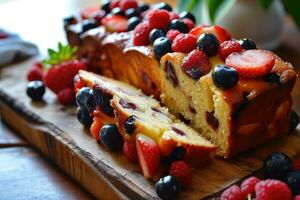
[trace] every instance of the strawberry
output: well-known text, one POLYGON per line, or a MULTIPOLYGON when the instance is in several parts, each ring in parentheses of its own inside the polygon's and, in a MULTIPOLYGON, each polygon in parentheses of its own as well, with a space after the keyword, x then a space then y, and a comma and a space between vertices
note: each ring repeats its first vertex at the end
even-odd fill
POLYGON ((125 156, 129 162, 136 162, 138 159, 137 152, 135 144, 130 141, 126 140, 125 141, 123 147, 123 152, 125 156))
POLYGON ((138 134, 137 136, 136 134, 136 144, 139 161, 140 166, 142 170, 143 174, 145 178, 149 178, 153 177, 156 173, 157 172, 160 160, 160 152, 158 144, 152 139, 151 138, 147 136, 142 134, 138 134))
POLYGON ((103 18, 101 22, 105 27, 107 31, 112 32, 123 32, 127 31, 128 21, 127 23, 127 18, 123 16, 119 15, 107 15, 107 16, 103 18))
POLYGON ((220 43, 225 42, 223 41, 229 40, 231 39, 231 35, 224 29, 221 27, 217 25, 216 25, 209 27, 205 26, 201 26, 193 28, 190 32, 192 34, 198 37, 199 36, 203 33, 211 33, 215 35, 218 39, 220 43))
POLYGON ((239 52, 243 50, 239 42, 235 40, 227 40, 220 44, 219 50, 219 54, 222 59, 225 60, 228 56, 229 55, 234 52, 239 52))
POLYGON ((174 161, 171 165, 169 170, 169 174, 174 176, 178 178, 182 186, 185 188, 190 184, 192 176, 191 170, 190 168, 184 161, 180 160, 178 161, 174 161))
POLYGON ((256 78, 261 77, 269 73, 274 65, 275 61, 275 59, 273 55, 269 51, 263 50, 247 50, 239 53, 235 52, 231 54, 226 58, 225 63, 230 67, 234 68, 239 72, 240 76, 247 78, 256 78))
POLYGON ((89 7, 82 10, 81 9, 80 15, 82 19, 88 19, 96 15, 99 11, 99 7, 98 6, 96 7, 89 7))

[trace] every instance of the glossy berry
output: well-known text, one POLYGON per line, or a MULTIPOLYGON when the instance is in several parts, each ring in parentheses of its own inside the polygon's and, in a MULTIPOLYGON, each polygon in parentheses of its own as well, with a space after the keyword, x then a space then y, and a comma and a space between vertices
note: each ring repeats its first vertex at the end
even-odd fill
POLYGON ((185 188, 189 186, 191 181, 192 175, 190 167, 184 162, 185 161, 180 160, 172 163, 169 170, 169 174, 175 176, 180 182, 182 187, 185 188))
POLYGON ((142 20, 138 17, 133 17, 129 19, 128 22, 128 26, 127 30, 129 31, 134 30, 136 26, 142 22, 142 20))
POLYGON ((214 34, 209 33, 205 33, 200 35, 197 41, 197 45, 198 49, 203 51, 207 56, 211 57, 216 55, 219 49, 220 44, 217 38, 214 34))
POLYGON ((179 19, 179 16, 177 12, 172 11, 170 12, 169 13, 170 19, 171 21, 175 19, 179 19))
MULTIPOLYGON (((114 9, 115 8, 119 7, 120 3, 120 1, 118 0, 112 0, 111 2, 110 0, 110 4, 109 7, 110 11, 114 9)), ((108 11, 107 13, 109 13, 108 11)))
POLYGON ((300 193, 300 171, 293 171, 295 172, 291 172, 286 175, 284 179, 284 182, 288 185, 291 190, 294 196, 295 195, 299 195, 300 193))
POLYGON ((117 126, 113 124, 107 124, 102 127, 100 131, 100 136, 102 144, 109 149, 113 151, 117 151, 122 149, 123 145, 123 139, 118 130, 117 126))
POLYGON ((163 55, 172 51, 172 43, 169 39, 165 37, 161 37, 161 38, 156 39, 153 45, 153 48, 155 56, 157 60, 160 60, 163 55))
POLYGON ((78 92, 76 96, 76 102, 78 106, 83 108, 91 112, 95 109, 95 102, 93 90, 87 87, 82 87, 78 92))
POLYGON ((193 14, 186 11, 184 11, 180 13, 179 16, 182 20, 183 19, 187 18, 191 20, 195 23, 196 21, 195 16, 193 14))
POLYGON ((244 200, 245 198, 242 192, 238 186, 237 185, 233 185, 231 186, 224 191, 221 195, 220 200, 244 200))
POLYGON ((195 49, 196 49, 196 43, 197 39, 196 36, 190 34, 186 34, 180 33, 182 34, 177 35, 172 44, 172 50, 173 52, 177 52, 188 53, 195 49))
POLYGON ((86 110, 86 109, 78 107, 76 111, 77 118, 80 123, 87 128, 91 128, 90 127, 93 122, 93 120, 91 116, 90 115, 89 111, 86 110))
POLYGON ((248 178, 242 182, 241 186, 240 188, 242 192, 245 195, 243 196, 248 196, 250 193, 250 195, 254 193, 255 192, 255 188, 256 184, 260 182, 260 181, 261 180, 256 177, 250 177, 248 178))
POLYGON ((257 49, 257 47, 254 41, 250 39, 242 39, 240 40, 239 41, 239 42, 242 48, 246 50, 257 49))
POLYGON ((155 5, 154 6, 155 9, 161 9, 169 11, 172 11, 172 8, 169 4, 162 2, 160 3, 159 3, 155 5))
POLYGON ((170 22, 170 17, 168 11, 164 10, 151 10, 147 15, 147 17, 149 24, 151 28, 158 28, 163 29, 167 27, 170 22))
POLYGON ((220 57, 224 60, 232 53, 235 52, 241 52, 243 50, 241 46, 237 41, 233 40, 228 40, 226 41, 225 41, 220 44, 219 53, 220 57))
POLYGON ((166 165, 170 165, 171 163, 175 161, 182 160, 186 152, 186 150, 182 147, 176 147, 174 151, 168 156, 162 159, 162 163, 166 165))
POLYGON ((218 65, 213 69, 212 76, 213 82, 216 87, 223 89, 228 89, 233 87, 236 86, 239 80, 239 75, 237 71, 236 70, 225 65, 218 65))
POLYGON ((291 200, 292 196, 291 190, 289 188, 284 182, 276 180, 269 179, 261 181, 255 185, 255 200, 291 200))
POLYGON ((138 4, 136 0, 120 0, 120 2, 119 6, 121 9, 121 10, 125 12, 127 9, 134 8, 134 9, 138 7, 138 4))
POLYGON ((280 152, 275 152, 271 154, 264 160, 263 165, 264 178, 277 179, 282 179, 286 176, 288 172, 292 171, 292 167, 293 168, 291 159, 285 154, 280 152))
POLYGON ((187 18, 181 20, 186 24, 187 28, 188 26, 188 31, 192 30, 193 29, 195 25, 193 21, 187 18))
POLYGON ((43 79, 43 72, 41 68, 34 66, 28 71, 27 76, 27 80, 30 81, 40 80, 41 82, 43 79))
POLYGON ((138 160, 137 150, 135 144, 135 143, 125 140, 127 141, 124 141, 123 149, 123 153, 129 162, 137 162, 138 160))
POLYGON ((65 106, 66 106, 70 105, 74 103, 75 96, 73 88, 66 88, 62 90, 57 94, 57 99, 59 103, 65 106))
POLYGON ((174 29, 180 31, 182 33, 186 33, 188 32, 188 28, 187 26, 182 20, 178 19, 174 19, 174 21, 173 19, 169 25, 168 29, 171 30, 169 29, 174 29))
POLYGON ((110 116, 114 116, 114 112, 112 107, 110 103, 110 101, 112 98, 113 97, 109 94, 104 93, 101 89, 95 88, 93 90, 94 95, 95 107, 100 109, 103 113, 108 115, 110 116))
POLYGON ((289 130, 291 131, 295 130, 299 123, 299 117, 297 113, 293 110, 291 113, 291 119, 290 126, 289 130))
POLYGON ((87 19, 83 21, 82 24, 82 32, 85 32, 91 29, 98 27, 98 26, 97 22, 93 19, 87 19))
POLYGON ((176 177, 171 175, 167 175, 159 179, 160 180, 156 183, 155 187, 157 195, 163 200, 165 200, 176 199, 181 191, 181 187, 180 183, 176 177))
POLYGON ((136 129, 135 124, 135 118, 137 118, 133 115, 132 115, 128 117, 124 123, 125 130, 127 134, 132 134, 135 130, 136 129))
POLYGON ((110 1, 108 0, 104 1, 103 0, 101 7, 101 9, 105 11, 107 13, 111 12, 110 11, 110 1))
POLYGON ((36 101, 41 100, 45 92, 45 87, 43 83, 44 82, 38 81, 32 81, 27 84, 27 89, 26 91, 28 96, 34 101, 36 101))
POLYGON ((134 30, 133 43, 136 46, 145 46, 149 44, 149 35, 152 29, 151 29, 150 25, 146 22, 142 22, 136 26, 134 30))
POLYGON ((138 7, 138 10, 141 12, 147 11, 150 7, 149 5, 142 3, 140 3, 138 7))
POLYGON ((115 7, 117 8, 113 8, 111 11, 111 14, 114 15, 118 15, 125 16, 125 14, 119 7, 115 7))
POLYGON ((168 31, 166 35, 167 38, 172 41, 176 38, 177 35, 181 34, 180 31, 171 29, 171 30, 168 31))
POLYGON ((153 44, 155 40, 161 37, 165 37, 165 34, 163 30, 161 29, 154 29, 150 32, 149 36, 149 40, 151 44, 153 44))
POLYGON ((129 19, 133 17, 138 17, 139 15, 139 11, 138 13, 137 9, 131 8, 125 11, 125 16, 129 19))

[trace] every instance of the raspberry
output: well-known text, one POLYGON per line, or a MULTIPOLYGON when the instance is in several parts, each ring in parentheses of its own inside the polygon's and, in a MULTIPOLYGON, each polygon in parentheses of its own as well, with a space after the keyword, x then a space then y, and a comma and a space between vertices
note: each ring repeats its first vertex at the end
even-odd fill
POLYGON ((223 41, 225 42, 221 43, 219 50, 219 54, 222 59, 225 60, 231 53, 235 52, 239 52, 243 50, 239 42, 238 42, 234 40, 229 40, 227 41, 223 41))
POLYGON ((119 7, 120 3, 120 1, 118 0, 113 0, 115 1, 111 1, 109 7, 110 11, 111 10, 115 8, 119 7))
POLYGON ((188 29, 188 31, 192 30, 193 29, 195 25, 193 21, 191 19, 185 18, 181 20, 187 25, 188 29))
POLYGON ((268 180, 264 180, 256 184, 255 188, 256 196, 255 200, 289 200, 292 198, 292 194, 291 191, 287 185, 283 182, 277 180, 267 179, 268 180))
POLYGON ((66 88, 62 90, 58 93, 57 98, 58 102, 61 103, 61 104, 66 106, 71 104, 74 103, 75 97, 74 90, 71 88, 66 88))
POLYGON ((194 49, 196 49, 196 45, 197 37, 193 36, 195 35, 187 34, 182 34, 184 33, 177 35, 172 44, 172 49, 175 53, 176 52, 188 53, 194 49))
POLYGON ((134 8, 134 9, 138 7, 138 4, 136 0, 121 0, 119 6, 121 9, 121 10, 125 12, 126 10, 130 8, 134 8))
POLYGON ((27 80, 30 81, 38 80, 42 81, 43 79, 43 73, 42 69, 38 67, 35 64, 28 72, 27 76, 27 80))
POLYGON ((231 186, 224 191, 221 195, 220 200, 243 200, 245 199, 243 194, 240 189, 237 185, 233 185, 231 186))
POLYGON ((293 162, 293 170, 296 171, 300 171, 300 159, 295 159, 293 162))
POLYGON ((256 177, 251 177, 247 179, 242 182, 241 186, 241 190, 245 197, 246 196, 249 194, 250 194, 254 193, 255 189, 255 185, 260 182, 260 181, 261 180, 256 177))
POLYGON ((35 61, 33 65, 35 67, 41 68, 42 69, 43 68, 43 64, 39 61, 35 61))
POLYGON ((172 29, 168 31, 166 35, 167 38, 172 41, 176 38, 177 35, 181 34, 181 32, 177 30, 173 29, 172 29))
POLYGON ((180 161, 174 161, 171 165, 169 170, 169 174, 174 176, 177 177, 180 181, 182 186, 185 188, 190 184, 192 175, 191 172, 191 170, 187 164, 183 161, 179 160, 180 161))
POLYGON ((170 19, 171 21, 175 19, 179 19, 179 15, 175 12, 171 11, 170 13, 169 11, 170 19))
POLYGON ((135 144, 131 142, 126 140, 124 143, 123 148, 123 152, 125 156, 129 162, 137 162, 138 159, 137 152, 135 144))
POLYGON ((150 25, 146 22, 144 22, 137 25, 134 30, 133 43, 136 46, 145 46, 149 44, 149 34, 151 30, 150 25))
POLYGON ((148 20, 149 24, 152 29, 157 28, 163 29, 167 27, 170 22, 170 19, 169 12, 165 10, 151 10, 147 15, 148 20))
POLYGON ((295 196, 293 200, 300 200, 300 195, 296 195, 298 196, 295 196))

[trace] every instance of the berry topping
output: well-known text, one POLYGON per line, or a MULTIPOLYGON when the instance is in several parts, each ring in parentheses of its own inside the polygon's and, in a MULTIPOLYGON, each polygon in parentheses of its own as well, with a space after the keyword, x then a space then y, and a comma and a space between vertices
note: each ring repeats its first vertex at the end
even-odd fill
POLYGON ((257 49, 257 47, 254 41, 250 39, 242 39, 240 40, 239 41, 239 42, 242 48, 246 50, 257 49))
POLYGON ((153 48, 155 56, 157 60, 160 60, 163 55, 172 51, 172 43, 168 38, 164 37, 159 37, 161 38, 156 39, 153 44, 153 48))
POLYGON ((58 93, 57 98, 58 102, 63 105, 66 105, 64 106, 70 105, 74 103, 75 96, 74 91, 72 88, 66 88, 62 90, 58 93))
POLYGON ((295 195, 299 195, 300 193, 300 171, 296 171, 288 173, 286 177, 284 178, 284 182, 288 185, 291 190, 294 196, 295 195))
POLYGON ((105 11, 107 13, 111 12, 110 11, 110 4, 111 4, 109 0, 106 0, 102 2, 101 9, 105 11))
POLYGON ((215 35, 210 33, 204 33, 200 35, 197 41, 197 45, 198 49, 203 51, 207 56, 211 57, 216 55, 219 49, 219 42, 215 35))
POLYGON ((110 116, 114 116, 113 108, 112 107, 110 103, 112 96, 101 91, 102 90, 98 88, 94 88, 93 92, 94 94, 94 99, 96 107, 97 108, 98 108, 104 113, 110 116))
POLYGON ((138 18, 139 14, 140 13, 136 10, 138 9, 131 8, 125 11, 126 18, 127 16, 128 20, 129 18, 137 16, 138 18))
POLYGON ((196 49, 196 44, 197 38, 193 35, 189 34, 185 34, 181 33, 182 34, 177 35, 172 44, 172 49, 175 53, 176 52, 188 53, 194 49, 196 49))
POLYGON ((91 112, 95 109, 95 102, 93 90, 87 87, 82 87, 78 92, 76 96, 76 102, 78 106, 83 108, 91 112))
POLYGON ((224 191, 221 195, 220 200, 244 200, 245 198, 242 192, 238 186, 237 185, 233 185, 231 186, 224 191))
POLYGON ((159 165, 160 159, 160 150, 158 145, 154 140, 147 136, 145 135, 140 134, 136 135, 136 144, 139 161, 140 166, 142 170, 143 174, 145 178, 149 178, 153 177, 156 173, 159 165))
POLYGON ((119 7, 120 5, 120 0, 114 0, 110 1, 109 9, 111 10, 106 13, 108 13, 115 8, 119 7))
POLYGON ((291 119, 290 126, 289 130, 292 131, 294 131, 298 125, 299 123, 299 118, 298 114, 294 111, 292 111, 291 114, 291 119))
POLYGON ((137 17, 133 17, 129 19, 128 22, 128 26, 127 30, 129 31, 134 30, 136 26, 142 22, 143 21, 139 18, 137 17))
POLYGON ((99 27, 98 26, 98 24, 95 19, 91 18, 89 19, 87 19, 82 22, 82 32, 85 32, 91 29, 99 27))
POLYGON ((163 200, 167 200, 176 199, 180 193, 181 191, 181 186, 179 181, 176 177, 171 175, 167 175, 159 179, 155 186, 156 192, 159 197, 163 200))
POLYGON ((263 78, 263 80, 269 83, 275 83, 280 84, 280 76, 275 73, 271 73, 273 72, 266 74, 263 78))
POLYGON ((100 133, 101 142, 104 146, 113 151, 117 151, 122 149, 123 145, 123 139, 118 130, 117 126, 113 124, 109 124, 105 125, 101 128, 100 133))
POLYGON ((133 115, 132 115, 128 117, 124 123, 125 130, 127 134, 132 134, 135 130, 136 129, 135 124, 135 118, 137 118, 133 115))
POLYGON ((220 44, 219 53, 220 56, 224 61, 231 53, 236 52, 241 52, 242 50, 242 48, 240 44, 235 40, 227 40, 229 41, 224 41, 224 42, 220 44))
POLYGON ((172 11, 172 7, 168 4, 163 2, 159 3, 154 5, 154 9, 161 9, 169 11, 172 11))
POLYGON ((188 32, 188 28, 187 26, 182 20, 178 19, 174 19, 174 21, 173 19, 169 25, 168 29, 171 30, 169 29, 174 29, 180 31, 182 33, 186 33, 188 32))
POLYGON ((138 10, 141 12, 147 11, 150 7, 149 5, 142 3, 140 3, 138 7, 138 10))
POLYGON ((99 8, 97 7, 89 7, 84 9, 80 12, 80 15, 83 20, 84 19, 88 19, 95 15, 95 14, 99 12, 99 8))
POLYGON ((105 27, 107 31, 112 32, 122 32, 126 31, 128 26, 128 22, 126 18, 126 17, 119 15, 108 15, 102 19, 102 23, 105 27))
POLYGON ((273 180, 267 179, 269 180, 264 180, 257 183, 255 187, 255 191, 256 195, 255 200, 290 200, 292 197, 291 191, 287 185, 283 182, 277 180, 273 180))
POLYGON ((167 38, 172 41, 176 38, 176 36, 180 34, 180 31, 171 29, 171 30, 168 31, 166 35, 167 38))
POLYGON ((45 87, 43 83, 44 82, 38 81, 32 81, 27 84, 27 91, 26 89, 27 94, 33 101, 37 101, 41 100, 45 92, 45 87))
POLYGON ((142 22, 136 26, 134 30, 133 43, 136 46, 145 46, 149 44, 149 35, 151 30, 150 25, 146 22, 142 22))
POLYGON ((90 115, 90 114, 86 109, 78 107, 76 111, 77 118, 80 123, 87 128, 91 128, 90 127, 93 122, 93 120, 91 116, 90 115))
POLYGON ((28 71, 27 78, 27 80, 30 81, 40 80, 41 82, 43 79, 43 70, 41 68, 34 66, 28 71))
POLYGON ((295 159, 293 162, 293 170, 296 171, 300 171, 300 159, 295 159))
POLYGON ((213 25, 215 26, 208 27, 206 26, 196 27, 191 30, 190 33, 196 35, 198 38, 201 34, 205 33, 209 33, 214 34, 217 38, 220 44, 221 43, 225 41, 231 39, 231 35, 224 29, 221 27, 217 25, 213 25))
POLYGON ((169 11, 170 19, 171 21, 175 19, 179 19, 179 16, 176 12, 172 11, 170 13, 169 11))
POLYGON ((191 170, 189 166, 183 161, 176 161, 172 163, 169 170, 169 174, 175 176, 180 182, 182 187, 185 188, 190 184, 192 176, 191 170))
POLYGON ((123 149, 123 153, 129 162, 137 162, 138 159, 137 152, 135 144, 129 141, 125 140, 124 142, 123 149))
POLYGON ((170 22, 170 17, 168 11, 164 10, 151 10, 147 15, 148 21, 150 25, 151 28, 158 28, 163 29, 167 27, 170 22))
POLYGON ((239 53, 235 52, 231 54, 226 58, 225 63, 229 66, 236 69, 240 74, 243 77, 250 78, 254 78, 261 77, 269 73, 274 65, 275 61, 275 59, 273 55, 269 51, 261 50, 247 50, 239 53))
POLYGON ((186 56, 182 63, 182 68, 186 73, 188 75, 195 80, 197 80, 202 76, 206 74, 210 71, 211 67, 211 65, 209 61, 207 56, 202 51, 195 49, 186 56))
POLYGON ((180 13, 179 16, 181 19, 188 19, 192 20, 193 23, 197 22, 196 21, 195 16, 193 14, 186 11, 184 11, 180 13))
POLYGON ((125 14, 119 7, 115 7, 117 8, 113 8, 111 11, 111 14, 114 15, 126 16, 125 15, 125 14))
POLYGON ((104 17, 105 17, 106 13, 102 10, 100 10, 100 11, 96 13, 96 14, 92 16, 95 21, 96 21, 97 25, 101 25, 101 22, 104 17))
POLYGON ((119 6, 121 9, 121 10, 125 12, 126 10, 130 8, 134 8, 134 9, 138 7, 138 4, 136 0, 120 0, 120 2, 119 6))
POLYGON ((76 95, 77 93, 81 88, 85 87, 85 82, 80 78, 78 74, 76 76, 75 74, 74 81, 74 91, 76 95))
POLYGON ((222 89, 228 89, 233 87, 236 86, 239 80, 239 74, 236 70, 225 65, 217 65, 213 70, 212 75, 212 79, 215 86, 222 89))
POLYGON ((174 151, 169 155, 168 156, 163 158, 162 160, 163 164, 168 165, 169 165, 173 162, 175 161, 182 160, 184 157, 186 150, 182 147, 176 147, 174 151))
POLYGON ((181 20, 186 24, 187 28, 188 26, 188 31, 192 30, 193 29, 195 25, 193 21, 187 18, 181 20))
POLYGON ((293 200, 300 200, 300 195, 298 195, 294 197, 293 200))
POLYGON ((252 177, 248 178, 242 182, 241 187, 240 187, 242 192, 246 198, 250 193, 250 197, 252 193, 253 195, 255 191, 255 188, 256 184, 260 182, 260 181, 261 180, 256 177, 252 177))
POLYGON ((265 178, 276 179, 281 179, 285 177, 287 173, 291 171, 293 166, 292 167, 292 162, 290 158, 285 154, 280 152, 275 152, 271 154, 264 160, 263 165, 263 170, 265 178))
POLYGON ((165 37, 165 34, 163 30, 161 29, 154 29, 150 32, 149 36, 149 40, 151 44, 153 44, 155 40, 161 37, 165 37))

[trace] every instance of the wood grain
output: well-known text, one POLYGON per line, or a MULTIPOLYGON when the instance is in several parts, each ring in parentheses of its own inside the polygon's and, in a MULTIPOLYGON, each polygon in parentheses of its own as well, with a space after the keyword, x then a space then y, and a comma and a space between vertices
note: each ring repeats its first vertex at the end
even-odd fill
POLYGON ((29 145, 27 141, 24 140, 24 139, 17 135, 13 133, 11 129, 7 127, 7 123, 6 125, 2 120, 2 118, 0 115, 0 148, 8 147, 23 146, 27 146, 29 145))

